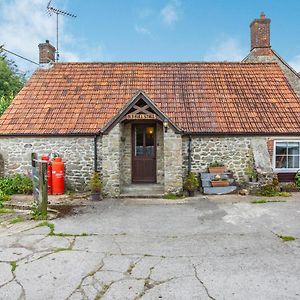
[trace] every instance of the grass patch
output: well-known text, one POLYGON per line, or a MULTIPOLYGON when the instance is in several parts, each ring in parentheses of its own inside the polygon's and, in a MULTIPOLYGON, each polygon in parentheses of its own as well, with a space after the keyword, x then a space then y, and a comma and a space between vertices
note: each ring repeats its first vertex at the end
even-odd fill
POLYGON ((68 247, 69 248, 56 248, 53 252, 53 253, 57 253, 65 251, 70 251, 72 250, 68 247))
POLYGON ((292 236, 288 236, 278 235, 278 237, 282 239, 284 242, 289 241, 294 241, 296 238, 292 236))
POLYGON ((76 234, 62 233, 56 233, 54 232, 55 228, 54 224, 46 221, 42 222, 36 227, 40 227, 47 226, 50 230, 50 231, 48 235, 49 236, 67 237, 83 237, 95 235, 97 234, 89 234, 85 232, 80 234, 76 234))
POLYGON ((163 198, 165 199, 172 200, 180 199, 184 198, 184 195, 182 194, 171 193, 168 193, 164 194, 163 198))
POLYGON ((259 199, 261 200, 255 200, 250 202, 253 204, 263 204, 267 203, 280 202, 286 202, 286 200, 271 200, 259 199))
POLYGON ((90 234, 83 232, 85 233, 77 234, 61 233, 54 233, 54 232, 51 234, 48 235, 63 237, 79 237, 90 236, 94 234, 90 234))
POLYGON ((46 226, 50 229, 50 233, 47 235, 53 235, 54 233, 54 231, 55 227, 53 223, 50 223, 46 221, 42 222, 36 227, 41 227, 46 226))
POLYGON ((0 213, 11 213, 15 211, 13 209, 1 208, 0 209, 0 213))
POLYGON ((10 224, 15 224, 21 222, 25 221, 24 220, 23 217, 19 216, 17 216, 17 217, 9 221, 10 224))
POLYGON ((17 266, 17 265, 16 261, 11 261, 13 262, 10 262, 11 267, 11 271, 14 272, 16 270, 17 266))

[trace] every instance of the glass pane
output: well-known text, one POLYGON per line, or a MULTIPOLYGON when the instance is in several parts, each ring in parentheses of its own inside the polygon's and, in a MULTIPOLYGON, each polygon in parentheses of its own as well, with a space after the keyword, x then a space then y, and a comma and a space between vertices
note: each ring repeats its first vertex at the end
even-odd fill
POLYGON ((287 143, 279 142, 280 143, 276 143, 276 155, 286 155, 287 153, 287 143))
POLYGON ((287 168, 287 157, 285 156, 276 156, 276 168, 287 168))
POLYGON ((146 136, 145 141, 146 145, 145 150, 145 155, 148 156, 154 156, 154 127, 146 127, 146 133, 145 131, 146 136))
POLYGON ((299 168, 299 156, 289 156, 288 159, 288 168, 299 168))
POLYGON ((299 143, 295 142, 291 143, 288 143, 288 155, 299 155, 299 143))
POLYGON ((135 134, 135 156, 142 156, 143 154, 143 128, 139 127, 136 127, 135 134))

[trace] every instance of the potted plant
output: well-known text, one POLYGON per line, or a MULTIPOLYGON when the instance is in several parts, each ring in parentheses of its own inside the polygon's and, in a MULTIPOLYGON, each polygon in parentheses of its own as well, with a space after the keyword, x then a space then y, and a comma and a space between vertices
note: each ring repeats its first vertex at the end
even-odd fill
POLYGON ((224 187, 229 186, 229 182, 227 178, 221 178, 221 176, 217 175, 211 180, 211 183, 212 187, 224 187))
POLYGON ((210 164, 208 170, 209 168, 209 173, 224 173, 225 171, 225 167, 223 163, 216 161, 210 164))
POLYGON ((89 187, 91 194, 91 200, 94 201, 98 201, 101 199, 102 183, 97 172, 94 172, 91 177, 89 183, 89 187))
POLYGON ((197 178, 195 174, 191 172, 189 172, 186 177, 185 177, 183 186, 185 191, 187 191, 189 196, 194 196, 195 192, 199 186, 199 183, 197 178))
POLYGON ((253 166, 250 165, 246 168, 245 173, 248 177, 249 178, 249 182, 256 182, 257 180, 257 174, 258 176, 257 172, 253 166))

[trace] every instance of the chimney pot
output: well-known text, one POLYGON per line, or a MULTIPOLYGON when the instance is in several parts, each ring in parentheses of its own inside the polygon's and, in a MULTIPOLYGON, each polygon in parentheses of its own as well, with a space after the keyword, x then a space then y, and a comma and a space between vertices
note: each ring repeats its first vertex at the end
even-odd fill
POLYGON ((46 40, 45 43, 42 43, 38 45, 39 49, 39 63, 42 64, 47 64, 55 61, 55 54, 56 50, 54 46, 50 44, 49 40, 46 40))

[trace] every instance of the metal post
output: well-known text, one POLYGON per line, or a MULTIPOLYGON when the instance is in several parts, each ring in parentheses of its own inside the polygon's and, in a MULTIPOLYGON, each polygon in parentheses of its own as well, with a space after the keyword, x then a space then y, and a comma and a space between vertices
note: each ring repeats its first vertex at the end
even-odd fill
POLYGON ((57 20, 57 44, 56 53, 57 51, 56 60, 58 63, 59 59, 59 47, 58 49, 59 45, 59 39, 58 41, 59 37, 59 28, 58 30, 59 22, 59 14, 57 13, 56 12, 57 18, 56 22, 57 20))
POLYGON ((38 170, 37 159, 37 155, 36 153, 32 153, 31 155, 32 165, 32 173, 33 191, 34 202, 37 206, 39 202, 39 177, 38 170))
POLYGON ((47 214, 48 196, 48 178, 47 174, 48 166, 47 161, 40 161, 39 164, 39 187, 40 191, 39 196, 39 211, 43 214, 41 215, 45 215, 47 214))

